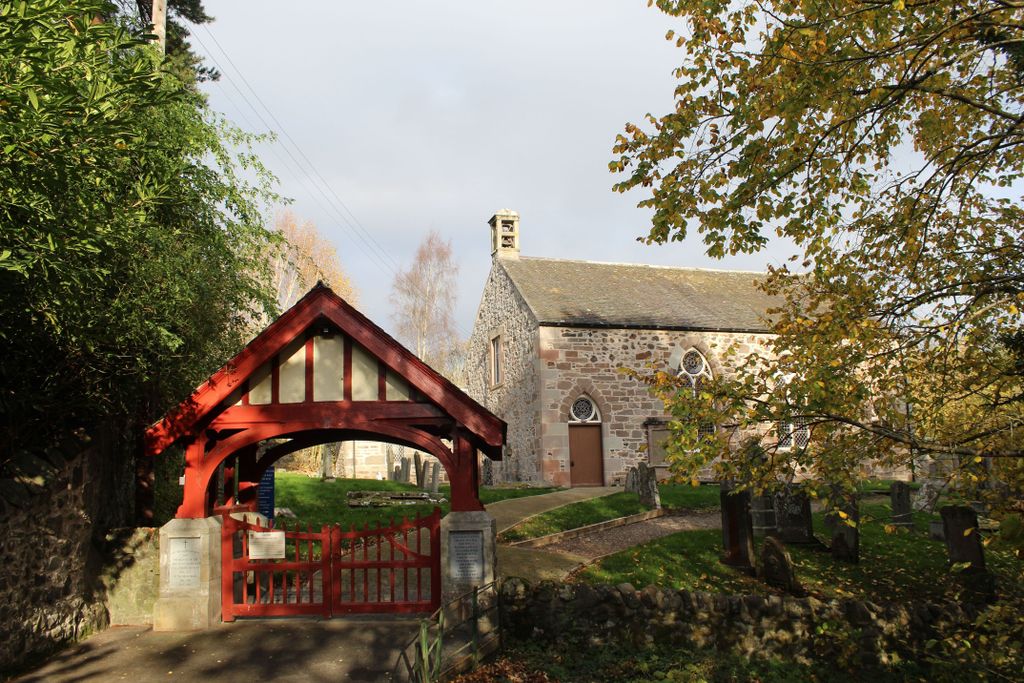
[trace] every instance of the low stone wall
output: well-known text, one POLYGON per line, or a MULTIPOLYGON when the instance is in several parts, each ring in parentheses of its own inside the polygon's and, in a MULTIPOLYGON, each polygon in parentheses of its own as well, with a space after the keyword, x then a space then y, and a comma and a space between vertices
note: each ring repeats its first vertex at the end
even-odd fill
POLYGON ((159 593, 159 528, 124 528, 109 531, 105 539, 104 561, 100 578, 103 589, 110 625, 135 625, 152 624, 155 603, 159 593))
POLYGON ((938 631, 945 631, 953 622, 964 623, 968 616, 953 607, 924 604, 911 606, 881 605, 859 600, 821 601, 814 598, 735 596, 667 589, 650 586, 640 591, 628 584, 616 586, 543 582, 534 587, 519 579, 508 579, 502 584, 503 625, 513 637, 598 646, 608 643, 627 642, 638 646, 657 643, 729 650, 744 656, 777 656, 816 659, 832 659, 858 665, 872 666, 889 662, 893 653, 905 653, 919 648, 938 631))

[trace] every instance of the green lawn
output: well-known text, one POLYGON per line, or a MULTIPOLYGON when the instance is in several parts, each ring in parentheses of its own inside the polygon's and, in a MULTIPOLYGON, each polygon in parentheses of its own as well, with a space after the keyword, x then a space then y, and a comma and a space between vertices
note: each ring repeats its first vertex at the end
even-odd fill
MULTIPOLYGON (((511 542, 548 535, 646 511, 636 494, 623 492, 570 504, 535 516, 504 532, 499 537, 500 542, 511 542)), ((715 486, 692 487, 688 485, 660 484, 659 489, 663 507, 671 509, 713 509, 719 506, 719 488, 715 486)))
MULTIPOLYGON (((915 513, 916 530, 887 533, 883 523, 888 517, 888 507, 880 504, 863 504, 859 565, 836 561, 825 551, 792 546, 789 550, 796 566, 798 577, 811 594, 821 598, 855 597, 872 600, 939 599, 950 587, 944 543, 929 539, 926 531, 929 514, 915 513)), ((773 591, 760 582, 721 565, 718 560, 721 550, 721 530, 678 533, 610 556, 583 571, 577 579, 595 583, 629 583, 641 587, 651 584, 711 592, 768 594, 773 591)), ((990 568, 1000 579, 1000 592, 1020 592, 1019 573, 1010 554, 988 547, 985 558, 990 568)), ((814 514, 816 532, 825 540, 823 514, 814 514)))
MULTIPOLYGON (((381 508, 348 508, 346 494, 350 491, 380 490, 395 491, 420 491, 416 486, 385 480, 339 479, 327 481, 293 472, 277 472, 275 476, 275 502, 277 508, 289 508, 296 515, 296 519, 284 518, 279 520, 290 527, 297 523, 304 527, 308 525, 318 529, 325 524, 334 524, 363 526, 368 523, 374 526, 379 520, 383 526, 393 519, 431 514, 435 506, 431 504, 423 505, 398 505, 381 508)), ((485 505, 496 501, 551 492, 556 489, 548 487, 485 487, 480 490, 480 498, 485 505)), ((451 495, 449 486, 441 486, 439 494, 446 499, 451 495)), ((450 508, 447 502, 440 505, 443 514, 447 514, 450 508)))

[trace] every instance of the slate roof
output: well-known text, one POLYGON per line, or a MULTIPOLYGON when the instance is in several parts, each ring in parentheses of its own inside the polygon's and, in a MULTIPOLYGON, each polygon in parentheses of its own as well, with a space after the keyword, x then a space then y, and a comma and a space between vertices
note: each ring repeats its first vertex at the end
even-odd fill
POLYGON ((768 332, 764 319, 768 309, 779 305, 779 299, 767 295, 754 284, 764 273, 582 261, 529 257, 498 259, 540 324, 587 327, 768 332))

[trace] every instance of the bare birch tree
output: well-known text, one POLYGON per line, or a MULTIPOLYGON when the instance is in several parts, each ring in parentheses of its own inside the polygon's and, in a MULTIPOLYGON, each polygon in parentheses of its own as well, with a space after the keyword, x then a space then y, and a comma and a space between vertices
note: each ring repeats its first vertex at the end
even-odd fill
POLYGON ((461 344, 455 322, 454 313, 458 267, 454 262, 451 241, 442 239, 438 231, 430 231, 420 244, 410 267, 397 273, 392 286, 391 301, 393 308, 392 316, 399 339, 421 359, 457 383, 461 344))

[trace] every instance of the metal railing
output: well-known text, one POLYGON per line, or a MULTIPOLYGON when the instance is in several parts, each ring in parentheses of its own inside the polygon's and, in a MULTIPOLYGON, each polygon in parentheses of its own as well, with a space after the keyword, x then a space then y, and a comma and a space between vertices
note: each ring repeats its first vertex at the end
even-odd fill
POLYGON ((500 648, 502 639, 499 587, 498 582, 494 581, 467 592, 444 604, 429 617, 421 622, 419 634, 408 642, 401 651, 392 670, 392 680, 397 682, 420 683, 437 683, 476 667, 482 658, 500 648))

